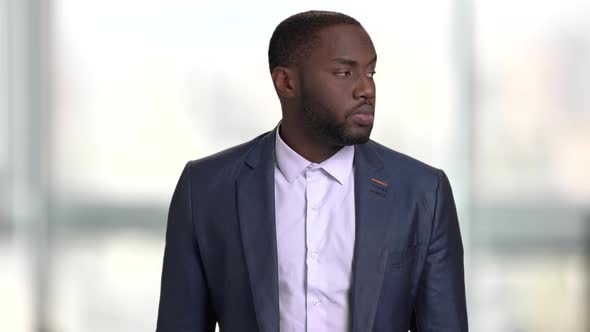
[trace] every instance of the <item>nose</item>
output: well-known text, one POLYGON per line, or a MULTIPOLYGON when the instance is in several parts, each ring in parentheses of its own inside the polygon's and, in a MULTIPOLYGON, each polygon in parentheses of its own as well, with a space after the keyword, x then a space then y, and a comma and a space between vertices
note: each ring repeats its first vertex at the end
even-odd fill
POLYGON ((375 97, 375 83, 373 78, 365 76, 366 75, 362 75, 357 81, 357 83, 353 92, 353 97, 356 99, 364 99, 369 102, 373 104, 375 97))

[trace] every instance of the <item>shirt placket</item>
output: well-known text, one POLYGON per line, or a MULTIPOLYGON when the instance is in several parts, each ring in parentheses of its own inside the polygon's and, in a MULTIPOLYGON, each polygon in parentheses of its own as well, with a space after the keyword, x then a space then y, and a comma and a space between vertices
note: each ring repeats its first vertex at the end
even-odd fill
POLYGON ((319 244, 321 241, 322 226, 320 222, 320 201, 324 190, 320 170, 312 165, 306 172, 306 282, 306 332, 319 332, 324 330, 322 325, 325 320, 325 310, 323 300, 319 291, 321 284, 321 276, 320 265, 321 259, 319 249, 319 244))

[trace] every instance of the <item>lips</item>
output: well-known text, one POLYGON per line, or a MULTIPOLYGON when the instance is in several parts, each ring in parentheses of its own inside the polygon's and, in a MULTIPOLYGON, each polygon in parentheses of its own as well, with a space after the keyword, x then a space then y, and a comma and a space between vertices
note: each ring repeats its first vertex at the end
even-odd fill
POLYGON ((362 106, 357 110, 353 112, 350 116, 356 123, 362 126, 368 126, 373 124, 374 118, 374 108, 368 105, 363 105, 365 106, 362 106))

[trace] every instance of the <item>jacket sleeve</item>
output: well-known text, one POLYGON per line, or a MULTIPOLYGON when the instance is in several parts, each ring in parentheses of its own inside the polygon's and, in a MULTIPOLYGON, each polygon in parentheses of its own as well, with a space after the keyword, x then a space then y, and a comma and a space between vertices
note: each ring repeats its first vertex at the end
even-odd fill
POLYGON ((192 215, 191 182, 190 177, 191 168, 189 162, 185 167, 179 180, 171 201, 168 216, 162 274, 160 298, 157 322, 157 332, 213 332, 215 327, 215 317, 211 306, 201 258, 196 240, 192 215))
POLYGON ((414 313, 412 331, 421 332, 468 332, 468 323, 466 306, 464 276, 463 247, 455 204, 450 184, 444 172, 440 171, 438 178, 438 183, 436 191, 436 198, 430 236, 425 263, 418 290, 414 313))

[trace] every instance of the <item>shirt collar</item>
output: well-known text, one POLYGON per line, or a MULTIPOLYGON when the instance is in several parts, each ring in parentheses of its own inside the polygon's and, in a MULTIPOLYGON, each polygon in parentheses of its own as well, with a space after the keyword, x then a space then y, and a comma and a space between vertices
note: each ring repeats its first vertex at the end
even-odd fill
POLYGON ((280 136, 280 123, 276 132, 275 152, 275 157, 277 166, 286 179, 290 183, 298 177, 303 174, 307 167, 313 167, 321 168, 334 178, 341 184, 344 184, 353 168, 354 152, 354 146, 345 146, 332 156, 320 164, 316 164, 306 159, 300 155, 285 143, 280 136))
POLYGON ((333 177, 341 184, 345 184, 348 179, 348 177, 351 172, 353 168, 354 152, 355 150, 353 145, 348 145, 343 147, 336 153, 328 159, 318 165, 322 168, 333 177))

